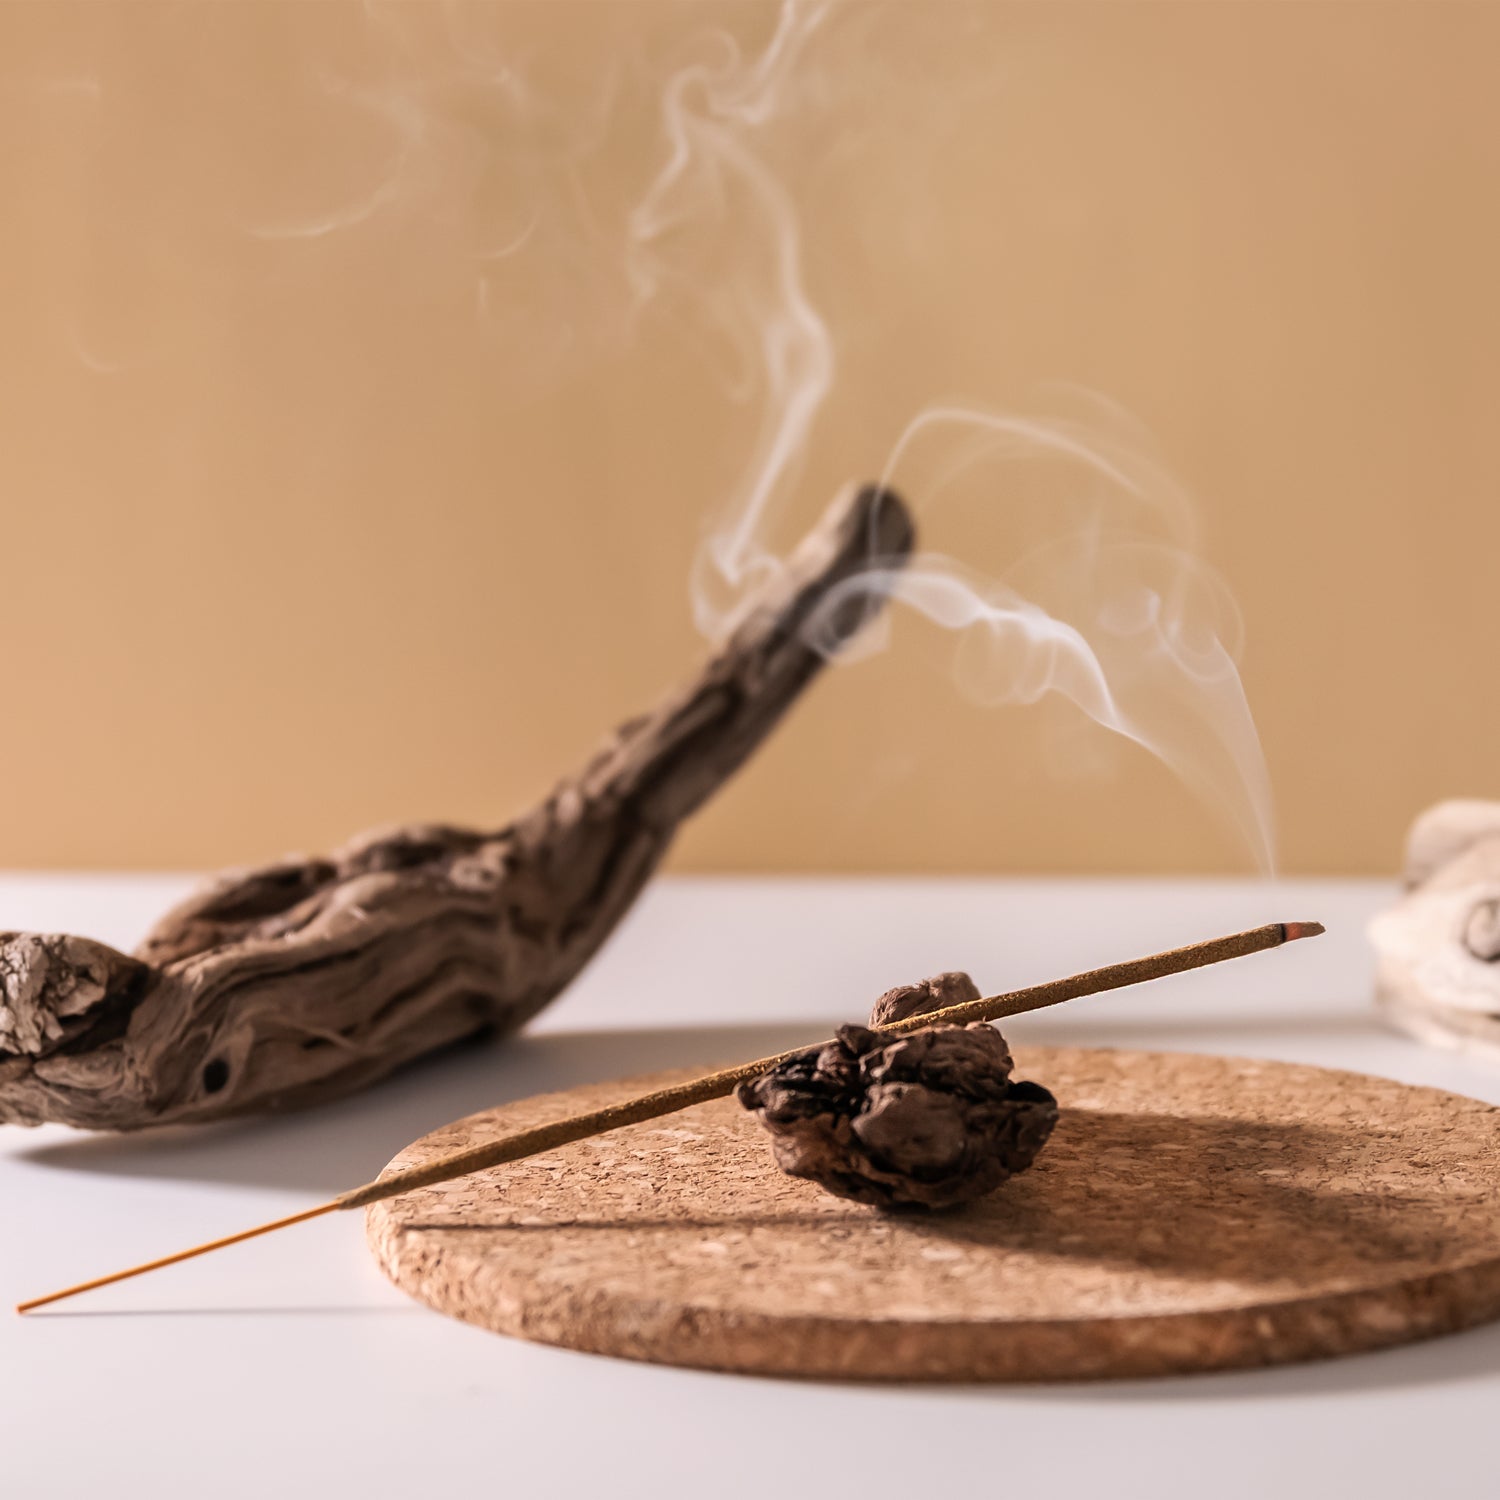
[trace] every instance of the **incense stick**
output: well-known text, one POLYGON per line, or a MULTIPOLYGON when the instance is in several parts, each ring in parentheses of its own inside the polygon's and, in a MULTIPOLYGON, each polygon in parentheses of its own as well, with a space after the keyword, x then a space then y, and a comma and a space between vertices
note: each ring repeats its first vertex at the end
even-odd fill
MULTIPOLYGON (((594 1110, 500 1137, 496 1140, 359 1186, 311 1209, 17 1304, 19 1314, 329 1213, 359 1208, 409 1191, 507 1163, 728 1095, 739 1083, 758 1076, 796 1056, 828 1044, 820 1042, 722 1070, 594 1110)), ((933 1025, 998 1020, 1276 947, 1286 942, 1323 933, 1324 927, 1316 922, 1274 923, 1000 995, 966 1002, 871 1029, 895 1037, 933 1025)))

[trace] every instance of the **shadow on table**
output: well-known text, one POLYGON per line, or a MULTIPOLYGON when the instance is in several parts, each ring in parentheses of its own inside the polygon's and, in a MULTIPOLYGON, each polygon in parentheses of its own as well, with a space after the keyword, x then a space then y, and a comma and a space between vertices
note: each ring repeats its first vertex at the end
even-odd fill
POLYGON ((209 1125, 170 1127, 135 1134, 81 1136, 16 1152, 32 1164, 77 1172, 178 1179, 304 1190, 330 1195, 373 1178, 399 1150, 425 1134, 467 1114, 531 1095, 671 1068, 717 1066, 773 1053, 826 1034, 815 1023, 584 1032, 526 1035, 498 1043, 461 1048, 413 1066, 355 1097, 299 1112, 209 1125))
POLYGON ((933 1399, 947 1403, 957 1399, 975 1404, 1030 1403, 1092 1407, 1141 1403, 1232 1403, 1245 1401, 1328 1398, 1493 1380, 1500 1372, 1500 1322, 1415 1343, 1365 1353, 1259 1369, 1116 1381, 1105 1380, 1024 1385, 903 1387, 907 1399, 933 1399))
MULTIPOLYGON (((465 1046, 417 1064, 352 1098, 284 1115, 205 1125, 170 1127, 124 1135, 83 1135, 19 1151, 16 1155, 37 1165, 79 1172, 203 1181, 336 1193, 370 1179, 402 1148, 434 1129, 471 1113, 524 1097, 674 1067, 711 1067, 765 1055, 832 1034, 836 1021, 527 1034, 500 1042, 465 1046)), ((1006 1025, 1019 1041, 1027 1044, 1213 1050, 1258 1055, 1257 1039, 1271 1032, 1314 1040, 1385 1032, 1375 1019, 1362 1016, 1269 1018, 1263 1023, 1228 1020, 1135 1019, 1081 1026, 1038 1015, 1006 1025)))

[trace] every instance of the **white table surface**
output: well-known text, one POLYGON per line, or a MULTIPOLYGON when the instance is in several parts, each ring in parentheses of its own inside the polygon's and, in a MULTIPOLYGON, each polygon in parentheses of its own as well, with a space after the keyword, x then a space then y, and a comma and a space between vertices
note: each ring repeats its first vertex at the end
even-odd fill
MULTIPOLYGON (((1500 1401, 1500 1326, 1376 1355, 1271 1371, 1130 1383, 982 1388, 810 1384, 662 1369, 530 1345, 463 1326, 413 1304, 381 1279, 354 1214, 333 1216, 22 1319, 0 1310, 0 1495, 18 1500, 66 1497, 523 1495, 527 1496, 1004 1495, 1219 1500, 1268 1496, 1452 1497, 1500 1495, 1492 1434, 1500 1401)), ((360 1098, 298 1117, 119 1138, 0 1128, 0 1300, 14 1300, 308 1206, 374 1174, 396 1150, 434 1126, 502 1099, 657 1067, 738 1059, 825 1034, 894 982, 966 966, 986 990, 1004 989, 1268 920, 1320 918, 1328 937, 1006 1024, 1018 1039, 1225 1052, 1348 1067, 1500 1101, 1500 1071, 1390 1034, 1369 1013, 1370 961, 1362 925, 1391 895, 1375 882, 948 881, 676 879, 659 882, 590 972, 521 1039, 428 1064, 360 1098)), ((186 883, 170 877, 0 876, 0 928, 79 931, 127 947, 186 883)))

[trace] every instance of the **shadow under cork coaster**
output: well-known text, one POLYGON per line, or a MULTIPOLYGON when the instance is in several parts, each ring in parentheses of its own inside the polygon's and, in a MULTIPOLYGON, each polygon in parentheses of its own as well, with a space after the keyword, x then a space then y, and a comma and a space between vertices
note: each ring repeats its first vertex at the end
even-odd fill
MULTIPOLYGON (((1500 1109, 1459 1096, 1342 1071, 1196 1055, 1020 1046, 1016 1070, 1057 1094, 1062 1118, 1036 1165, 981 1201, 950 1215, 884 1216, 779 1173, 763 1130, 729 1098, 369 1205, 366 1237, 390 1279, 428 1306, 495 1331, 592 1352, 702 1368, 823 1378, 1009 1381, 1138 1376, 1265 1365, 1362 1351, 1448 1332, 1500 1316, 1500 1109)), ((692 1074, 672 1073, 574 1089, 478 1113, 423 1138, 394 1158, 387 1173, 692 1074)))

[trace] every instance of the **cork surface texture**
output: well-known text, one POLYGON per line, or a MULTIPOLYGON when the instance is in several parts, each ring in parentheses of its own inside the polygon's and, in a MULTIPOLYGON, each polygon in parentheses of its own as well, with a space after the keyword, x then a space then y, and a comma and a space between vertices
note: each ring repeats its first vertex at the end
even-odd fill
MULTIPOLYGON (((1344 1072, 1209 1056, 1019 1047, 1017 1073, 1056 1092, 1063 1116, 1036 1166, 976 1205, 945 1215, 887 1217, 780 1174, 759 1124, 727 1099, 369 1206, 366 1237, 394 1283, 433 1308, 500 1333, 597 1353, 717 1370, 842 1379, 1029 1381, 1135 1376, 1252 1366, 1345 1354, 1448 1332, 1500 1316, 1500 1110, 1471 1099, 1344 1072)), ((678 1072, 579 1088, 478 1113, 423 1138, 392 1160, 390 1171, 690 1075, 678 1072)))

